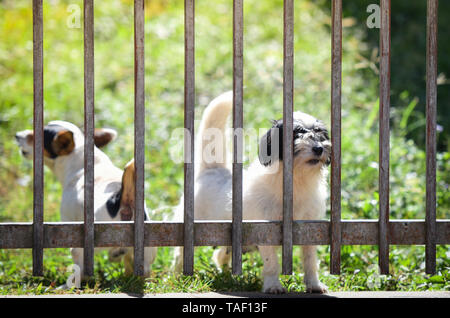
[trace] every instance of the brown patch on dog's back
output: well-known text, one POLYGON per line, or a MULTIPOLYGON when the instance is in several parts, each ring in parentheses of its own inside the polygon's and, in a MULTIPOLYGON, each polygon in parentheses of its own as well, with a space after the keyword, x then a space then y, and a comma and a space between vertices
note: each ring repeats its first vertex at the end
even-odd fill
POLYGON ((129 221, 133 219, 134 212, 135 208, 135 169, 134 158, 126 166, 122 178, 122 195, 119 212, 120 213, 120 217, 122 221, 129 221))

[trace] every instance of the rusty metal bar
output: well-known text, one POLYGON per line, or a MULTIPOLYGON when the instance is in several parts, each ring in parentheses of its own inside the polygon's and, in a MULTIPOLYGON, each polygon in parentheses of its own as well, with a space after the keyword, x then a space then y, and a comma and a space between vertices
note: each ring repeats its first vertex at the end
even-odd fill
POLYGON ((243 0, 234 0, 233 3, 233 127, 234 131, 233 154, 232 209, 232 218, 233 222, 232 231, 232 270, 233 274, 238 275, 242 274, 242 191, 243 169, 243 0))
POLYGON ((390 126, 389 124, 390 102, 390 19, 391 9, 390 0, 381 0, 381 17, 380 40, 380 92, 379 121, 379 267, 382 274, 389 274, 389 239, 388 235, 389 215, 389 139, 390 126))
POLYGON ((93 0, 84 0, 84 128, 85 132, 84 149, 84 169, 85 173, 84 178, 84 274, 87 276, 92 276, 94 272, 94 131, 95 127, 94 110, 94 8, 93 0))
POLYGON ((284 19, 283 64, 283 158, 283 233, 282 256, 282 273, 289 276, 292 272, 292 254, 293 250, 292 235, 293 209, 293 99, 294 79, 293 75, 294 65, 294 7, 293 0, 284 0, 284 19))
POLYGON ((144 174, 145 152, 145 72, 144 58, 145 22, 144 0, 134 0, 134 22, 135 70, 134 74, 135 90, 135 128, 134 135, 135 177, 135 209, 134 232, 134 274, 140 276, 144 276, 144 241, 145 237, 144 220, 144 174))
POLYGON ((342 70, 342 0, 333 0, 332 5, 332 49, 331 92, 331 139, 332 143, 331 164, 331 219, 331 234, 330 257, 330 273, 336 275, 340 274, 341 253, 341 92, 342 70))
POLYGON ((184 125, 185 129, 184 144, 185 161, 184 166, 184 237, 183 270, 185 275, 192 275, 194 264, 194 171, 194 120, 195 114, 194 110, 195 100, 195 0, 185 0, 185 86, 184 125))
POLYGON ((426 108, 426 200, 426 273, 433 274, 436 272, 436 124, 437 102, 437 48, 438 42, 437 38, 438 28, 438 0, 428 0, 427 5, 427 34, 426 77, 427 77, 426 92, 427 97, 426 108))
POLYGON ((43 223, 44 207, 43 196, 44 186, 43 179, 44 179, 43 168, 44 130, 43 119, 44 108, 43 110, 43 13, 42 0, 33 0, 33 110, 33 127, 34 133, 33 156, 33 231, 32 235, 33 239, 33 276, 43 276, 43 244, 44 234, 43 223))
MULTIPOLYGON (((43 228, 43 248, 84 247, 83 222, 45 222, 43 228)), ((134 246, 134 221, 127 222, 98 222, 94 223, 95 235, 95 247, 134 246)), ((242 245, 282 245, 282 221, 243 221, 242 245)), ((184 225, 180 222, 168 222, 153 221, 145 223, 145 246, 182 246, 184 241, 183 232, 184 225)), ((194 225, 195 229, 194 246, 230 246, 231 242, 232 221, 196 221, 194 225)), ((426 241, 426 222, 422 220, 391 220, 388 227, 389 236, 391 245, 424 245, 426 241)), ((342 234, 342 245, 378 245, 378 220, 341 220, 342 234)), ((328 245, 331 241, 330 229, 331 223, 325 220, 319 220, 307 221, 293 221, 293 245, 328 245)), ((26 223, 0 223, 0 249, 14 249, 33 248, 33 225, 30 221, 26 223)), ((436 244, 450 244, 450 220, 436 220, 436 244)))

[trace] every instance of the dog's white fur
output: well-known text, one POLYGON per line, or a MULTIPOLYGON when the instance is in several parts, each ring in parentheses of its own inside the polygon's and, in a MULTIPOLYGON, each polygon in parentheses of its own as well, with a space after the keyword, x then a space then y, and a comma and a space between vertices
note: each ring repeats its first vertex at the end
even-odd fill
MULTIPOLYGON (((80 129, 74 124, 64 121, 51 121, 48 125, 55 125, 63 127, 73 133, 74 148, 69 154, 58 156, 54 159, 44 156, 44 164, 49 167, 63 187, 63 191, 60 208, 60 215, 61 221, 84 221, 84 136, 80 129)), ((106 204, 107 200, 115 193, 120 190, 121 186, 123 171, 115 166, 106 154, 96 147, 94 147, 94 215, 95 221, 120 221, 120 213, 117 213, 116 217, 112 218, 107 211, 106 204)), ((125 272, 127 275, 132 273, 133 269, 133 248, 110 248, 109 251, 110 260, 115 261, 119 261, 123 255, 125 264, 125 272)), ((17 133, 16 138, 24 156, 29 159, 33 157, 33 146, 32 141, 33 131, 29 130, 25 130, 17 133)), ((150 271, 150 267, 153 262, 156 255, 156 247, 146 247, 144 253, 145 257, 144 269, 145 275, 149 275, 150 271)), ((71 252, 74 263, 80 267, 80 272, 84 274, 83 248, 72 248, 71 252)), ((111 135, 111 140, 115 138, 116 134, 114 130, 103 130, 111 135)), ((102 248, 96 248, 97 253, 102 248)))
MULTIPOLYGON (((195 185, 195 203, 194 212, 196 220, 230 220, 232 213, 231 203, 232 197, 232 176, 230 170, 226 165, 225 155, 226 151, 223 151, 223 159, 219 162, 208 162, 205 158, 205 150, 208 145, 208 141, 205 135, 208 129, 219 130, 225 137, 226 120, 232 109, 232 92, 227 92, 214 99, 204 111, 198 134, 198 143, 202 146, 198 149, 195 185)), ((243 184, 243 220, 282 220, 283 200, 283 170, 282 165, 265 167, 256 159, 244 173, 243 184)), ((312 158, 311 145, 305 142, 294 146, 303 148, 299 155, 294 158, 294 176, 293 180, 294 194, 294 220, 309 220, 318 219, 324 216, 326 208, 326 170, 322 165, 326 161, 325 154, 320 159, 320 164, 310 165, 306 162, 312 158)), ((263 273, 264 280, 263 291, 269 293, 281 293, 285 291, 279 280, 280 271, 278 261, 276 246, 258 246, 264 264, 263 273)), ((327 287, 319 281, 315 246, 303 246, 303 261, 305 273, 304 280, 308 292, 327 292, 327 287)), ((224 246, 214 252, 213 260, 218 267, 229 264, 231 256, 224 246)), ((313 117, 297 111, 293 118, 301 120, 307 124, 314 124, 317 120, 313 117)), ((182 267, 182 248, 176 248, 174 266, 178 272, 182 267)), ((183 220, 183 197, 175 212, 175 221, 183 220)), ((216 143, 217 147, 222 147, 222 149, 212 149, 213 156, 220 152, 225 149, 225 140, 221 143, 216 143)))

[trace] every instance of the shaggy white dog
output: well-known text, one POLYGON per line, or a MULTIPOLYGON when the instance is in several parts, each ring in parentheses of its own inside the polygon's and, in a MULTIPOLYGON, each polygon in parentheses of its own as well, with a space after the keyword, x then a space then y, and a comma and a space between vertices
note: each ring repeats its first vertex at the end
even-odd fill
MULTIPOLYGON (((226 165, 226 149, 225 130, 227 119, 232 109, 232 92, 227 92, 214 99, 204 111, 198 134, 198 147, 195 186, 195 220, 230 220, 232 216, 232 173, 226 165), (215 140, 210 141, 213 135, 215 140)), ((294 112, 293 138, 294 150, 293 176, 294 204, 293 212, 295 220, 310 220, 322 218, 326 209, 326 166, 330 163, 331 145, 325 125, 310 115, 300 112, 294 112)), ((259 160, 255 160, 244 173, 243 186, 243 220, 282 220, 283 200, 282 134, 283 120, 273 121, 273 127, 261 138, 259 146, 259 160)), ((263 273, 264 278, 263 291, 269 293, 281 293, 285 291, 279 280, 280 268, 277 255, 277 246, 258 246, 264 264, 263 273)), ((327 287, 319 281, 315 246, 302 246, 305 275, 304 280, 307 291, 323 293, 327 291, 327 287)), ((225 246, 214 252, 214 261, 219 267, 230 262, 231 255, 225 246)), ((182 267, 182 248, 177 248, 175 258, 175 269, 179 271, 182 267)), ((175 212, 175 220, 179 221, 183 220, 183 197, 175 212)))

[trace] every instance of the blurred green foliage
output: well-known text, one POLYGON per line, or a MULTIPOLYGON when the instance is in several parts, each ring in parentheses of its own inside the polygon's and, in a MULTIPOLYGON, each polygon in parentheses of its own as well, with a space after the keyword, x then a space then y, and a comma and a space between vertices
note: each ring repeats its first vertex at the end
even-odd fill
MULTIPOLYGON (((425 145, 426 72, 427 30, 427 1, 409 1, 397 0, 391 2, 391 105, 396 111, 404 113, 413 101, 415 106, 410 109, 405 121, 407 125, 399 126, 399 122, 392 120, 393 124, 405 131, 407 138, 412 138, 423 150, 425 145)), ((439 127, 438 134, 438 150, 443 151, 449 151, 450 147, 450 88, 450 61, 448 57, 450 50, 450 43, 448 39, 450 32, 450 25, 448 21, 450 17, 450 1, 439 1, 438 14, 438 122, 439 127)), ((379 46, 379 28, 368 28, 365 23, 373 11, 367 12, 368 5, 380 3, 372 0, 359 0, 357 1, 343 1, 343 18, 353 18, 350 29, 356 32, 360 33, 365 45, 361 47, 361 65, 372 62, 376 66, 362 69, 364 77, 372 79, 372 85, 378 85, 378 81, 373 81, 373 77, 377 75, 378 52, 379 46)), ((328 2, 322 1, 322 7, 329 10, 328 2)))
MULTIPOLYGON (((180 138, 174 132, 183 127, 184 73, 184 25, 183 1, 146 0, 146 53, 145 57, 146 95, 146 182, 146 202, 153 212, 153 219, 161 220, 171 214, 182 193, 184 164, 173 161, 180 138)), ((376 54, 372 51, 366 28, 354 19, 346 6, 343 41, 342 131, 342 216, 346 219, 377 219, 378 213, 378 82, 376 54)), ((32 18, 30 1, 2 0, 0 4, 0 189, 0 222, 32 221, 32 163, 22 158, 14 141, 16 131, 32 128, 33 108, 32 52, 32 18)), ((104 149, 118 167, 122 167, 133 157, 134 109, 133 7, 131 0, 95 2, 95 118, 97 127, 110 127, 118 130, 118 138, 104 149)), ((283 0, 245 0, 244 5, 244 128, 268 129, 271 119, 281 118, 282 112, 283 36, 283 0)), ((45 122, 58 119, 68 120, 83 128, 83 29, 69 27, 74 17, 69 5, 78 5, 82 12, 82 0, 53 0, 44 2, 44 84, 45 122)), ((425 134, 420 113, 421 97, 409 84, 401 89, 393 88, 393 106, 392 110, 390 198, 391 218, 419 219, 425 217, 425 153, 414 135, 425 134)), ((105 254, 96 255, 96 280, 89 283, 83 292, 156 291, 259 290, 261 263, 258 255, 244 255, 244 277, 235 277, 226 272, 220 273, 211 264, 211 248, 199 248, 196 253, 196 274, 193 278, 173 276, 169 271, 172 256, 170 248, 160 248, 150 278, 144 282, 123 276, 122 265, 108 263, 105 254)), ((329 247, 319 247, 322 278, 333 290, 362 290, 395 289, 408 290, 449 289, 449 246, 438 246, 438 279, 423 275, 424 247, 391 247, 392 276, 374 279, 377 247, 344 246, 342 251, 343 273, 340 277, 328 275, 329 247)), ((330 24, 329 1, 303 1, 295 1, 295 83, 294 92, 295 108, 321 118, 329 127, 330 119, 330 24)), ((196 124, 209 101, 220 93, 232 89, 232 1, 224 0, 213 1, 196 0, 196 124)), ((63 283, 69 274, 65 270, 71 262, 67 249, 45 250, 45 278, 31 278, 31 251, 0 251, 0 293, 37 293, 56 292, 53 287, 63 283)), ((450 218, 450 154, 442 148, 438 155, 438 201, 437 218, 450 218)), ((58 221, 61 187, 50 171, 45 169, 45 221, 58 221)), ((303 290, 302 273, 283 278, 283 283, 292 291, 303 290)), ((246 145, 246 164, 257 157, 251 142, 246 145)), ((301 265, 297 254, 294 261, 296 272, 301 265)), ((403 72, 411 71, 411 78, 416 78, 412 68, 404 67, 403 72)), ((408 56, 420 49, 407 50, 408 56)), ((392 56, 403 55, 398 49, 392 56)), ((420 77, 414 84, 420 86, 420 77)))

